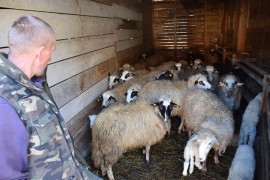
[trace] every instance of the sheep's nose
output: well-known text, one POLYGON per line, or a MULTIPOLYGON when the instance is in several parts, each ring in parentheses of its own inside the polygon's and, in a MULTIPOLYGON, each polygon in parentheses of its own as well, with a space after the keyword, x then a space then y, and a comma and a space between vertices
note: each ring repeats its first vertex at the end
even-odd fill
POLYGON ((106 106, 102 105, 102 108, 106 108, 106 106))

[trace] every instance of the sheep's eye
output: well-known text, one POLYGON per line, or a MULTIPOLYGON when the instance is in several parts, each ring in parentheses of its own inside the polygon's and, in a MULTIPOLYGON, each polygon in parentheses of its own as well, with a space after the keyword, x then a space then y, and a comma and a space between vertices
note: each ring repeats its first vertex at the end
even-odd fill
POLYGON ((200 86, 201 85, 206 85, 202 82, 204 81, 199 81, 200 86))
POLYGON ((223 83, 227 86, 228 86, 228 83, 227 82, 223 83))

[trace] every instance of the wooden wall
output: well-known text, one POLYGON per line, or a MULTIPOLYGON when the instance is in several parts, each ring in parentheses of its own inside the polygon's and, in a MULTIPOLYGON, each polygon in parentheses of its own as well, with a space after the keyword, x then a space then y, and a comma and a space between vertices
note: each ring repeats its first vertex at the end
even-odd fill
POLYGON ((270 0, 242 0, 232 1, 232 0, 225 3, 224 29, 224 40, 225 38, 224 46, 234 51, 242 52, 246 52, 258 58, 258 66, 266 68, 270 68, 270 37, 270 13, 269 9, 270 5, 270 0))
POLYGON ((108 72, 115 72, 124 62, 130 62, 134 63, 139 60, 138 57, 143 52, 143 28, 141 8, 141 0, 98 0, 94 1, 84 0, 41 0, 37 1, 33 0, 19 0, 15 1, 5 0, 1 0, 0 7, 1 24, 0 33, 0 51, 7 52, 8 48, 7 37, 10 26, 18 17, 25 15, 33 15, 41 18, 51 25, 56 34, 57 42, 57 47, 48 66, 47 77, 48 75, 48 82, 54 98, 67 124, 68 128, 76 146, 85 154, 90 151, 89 146, 91 138, 91 132, 89 125, 88 117, 89 113, 98 113, 100 104, 95 101, 99 95, 107 89, 108 83, 107 76, 108 72))

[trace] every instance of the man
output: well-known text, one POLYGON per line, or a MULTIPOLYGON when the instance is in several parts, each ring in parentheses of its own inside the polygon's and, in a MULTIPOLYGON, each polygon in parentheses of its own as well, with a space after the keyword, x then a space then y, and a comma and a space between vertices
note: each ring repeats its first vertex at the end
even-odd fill
POLYGON ((57 107, 50 95, 50 92, 47 92, 41 87, 45 81, 40 78, 44 75, 45 70, 53 52, 56 47, 56 41, 55 34, 51 27, 45 22, 38 18, 33 16, 23 16, 14 22, 9 32, 9 51, 8 55, 0 55, 0 168, 0 179, 100 179, 90 172, 77 161, 74 155, 74 148, 69 134, 62 116, 61 116, 57 107))

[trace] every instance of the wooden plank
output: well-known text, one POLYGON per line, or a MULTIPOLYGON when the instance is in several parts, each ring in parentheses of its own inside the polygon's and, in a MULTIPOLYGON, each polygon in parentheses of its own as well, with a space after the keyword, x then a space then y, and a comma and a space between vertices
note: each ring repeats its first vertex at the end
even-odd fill
POLYGON ((60 111, 66 123, 67 123, 83 109, 92 102, 96 100, 98 96, 106 90, 108 86, 108 78, 104 78, 104 79, 93 86, 84 92, 82 94, 60 108, 60 111))
POLYGON ((129 20, 123 19, 113 18, 114 24, 114 28, 115 30, 122 29, 142 29, 141 24, 140 26, 140 21, 129 20))
POLYGON ((14 1, 6 0, 1 0, 1 2, 0 7, 5 8, 6 8, 35 11, 50 12, 60 13, 73 14, 104 17, 112 17, 113 12, 111 6, 105 5, 104 3, 102 4, 93 1, 85 0, 57 0, 59 1, 51 0, 42 1, 30 0, 18 0, 14 1))
POLYGON ((79 56, 62 61, 53 64, 49 64, 47 74, 48 72, 48 83, 50 87, 58 83, 78 74, 101 63, 106 61, 111 58, 115 57, 115 47, 113 46, 111 47, 110 47, 99 50, 79 56))
POLYGON ((56 39, 68 39, 72 38, 89 36, 94 35, 112 34, 114 29, 113 28, 113 20, 110 18, 106 18, 92 17, 82 16, 51 13, 37 12, 6 9, 1 9, 0 13, 1 19, 1 26, 6 28, 0 28, 0 47, 4 47, 8 45, 7 41, 8 31, 12 24, 14 20, 21 16, 26 15, 33 15, 38 17, 42 19, 52 26, 56 34, 56 39))
POLYGON ((90 128, 89 130, 89 126, 85 126, 80 132, 82 132, 76 136, 74 140, 74 146, 80 151, 83 156, 85 156, 90 153, 91 147, 91 140, 92 132, 90 128))
POLYGON ((93 1, 101 3, 106 4, 111 6, 113 2, 113 0, 93 0, 93 1))
POLYGON ((77 96, 81 94, 81 93, 97 83, 98 82, 103 79, 107 76, 109 72, 114 72, 116 69, 115 57, 98 65, 81 73, 58 84, 50 88, 55 101, 59 108, 73 99, 77 96))
POLYGON ((133 39, 121 41, 116 42, 115 46, 116 50, 114 51, 118 52, 128 48, 133 47, 138 45, 143 44, 143 38, 135 38, 133 39))
POLYGON ((113 11, 114 15, 113 16, 117 18, 130 20, 141 21, 142 21, 142 14, 131 10, 125 7, 115 4, 113 4, 113 11))
POLYGON ((115 41, 128 40, 132 38, 136 38, 144 36, 143 35, 143 31, 141 30, 131 30, 119 29, 121 30, 117 30, 113 31, 115 32, 115 41))
POLYGON ((141 45, 137 46, 135 46, 124 50, 116 53, 118 68, 124 64, 125 63, 129 63, 134 64, 140 62, 140 58, 137 58, 144 52, 143 50, 143 46, 141 45))
POLYGON ((93 51, 104 48, 115 45, 114 44, 114 35, 112 34, 107 34, 109 35, 105 35, 86 37, 83 38, 69 39, 57 41, 56 48, 56 49, 52 56, 52 60, 48 63, 54 63, 64 59, 66 59, 93 51))

